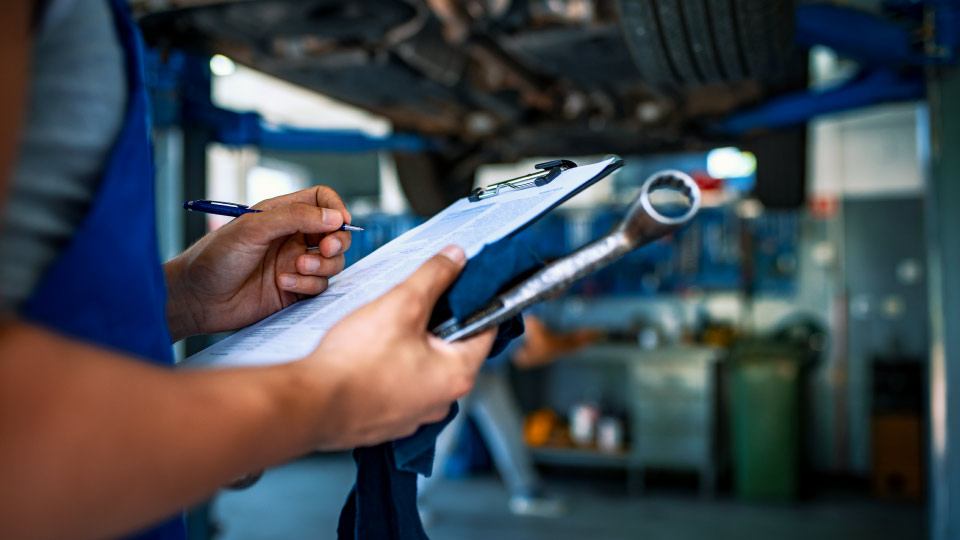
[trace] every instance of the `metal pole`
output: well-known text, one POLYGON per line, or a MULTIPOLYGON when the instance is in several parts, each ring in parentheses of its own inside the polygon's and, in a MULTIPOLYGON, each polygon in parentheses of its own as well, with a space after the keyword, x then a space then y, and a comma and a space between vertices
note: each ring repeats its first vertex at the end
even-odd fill
POLYGON ((929 168, 927 181, 926 220, 928 245, 929 295, 931 338, 929 381, 929 400, 930 418, 929 441, 930 462, 929 473, 931 538, 935 540, 960 539, 960 70, 953 68, 932 69, 928 82, 929 122, 929 168))

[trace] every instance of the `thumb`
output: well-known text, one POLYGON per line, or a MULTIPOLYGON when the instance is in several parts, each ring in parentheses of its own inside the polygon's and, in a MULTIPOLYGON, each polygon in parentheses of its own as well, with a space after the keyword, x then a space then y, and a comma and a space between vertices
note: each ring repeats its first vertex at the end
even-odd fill
POLYGON ((483 364, 489 353, 497 335, 497 328, 492 328, 465 339, 450 343, 446 343, 436 337, 435 346, 444 348, 455 356, 459 358, 463 367, 472 373, 476 373, 483 364))
POLYGON ((433 306, 443 293, 454 281, 466 264, 466 256, 462 249, 454 245, 449 245, 427 261, 409 277, 404 281, 403 286, 417 298, 422 298, 426 306, 433 306))

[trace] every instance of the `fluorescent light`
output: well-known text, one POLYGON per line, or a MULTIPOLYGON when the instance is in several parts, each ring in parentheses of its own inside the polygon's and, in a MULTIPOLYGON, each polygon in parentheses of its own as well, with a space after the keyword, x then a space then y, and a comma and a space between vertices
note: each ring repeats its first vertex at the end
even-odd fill
POLYGON ((734 147, 726 147, 712 150, 708 153, 707 160, 707 172, 711 177, 720 179, 731 178, 741 178, 750 176, 756 171, 756 158, 751 152, 744 152, 734 147))
POLYGON ((216 76, 228 76, 233 74, 236 68, 235 64, 229 57, 218 54, 210 58, 210 71, 216 76))

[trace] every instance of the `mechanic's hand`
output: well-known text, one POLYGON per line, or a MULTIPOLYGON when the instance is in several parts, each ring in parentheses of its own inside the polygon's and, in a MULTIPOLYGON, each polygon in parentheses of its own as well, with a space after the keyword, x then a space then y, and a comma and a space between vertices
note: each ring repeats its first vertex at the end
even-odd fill
POLYGON ((337 230, 344 222, 349 223, 351 218, 339 196, 330 187, 318 186, 258 203, 254 208, 263 212, 243 215, 204 237, 182 254, 165 265, 169 291, 168 320, 175 340, 191 335, 237 329, 256 322, 304 297, 318 294, 327 288, 327 277, 339 273, 344 267, 344 252, 350 247, 351 233, 337 230), (307 246, 319 246, 318 250, 306 251, 307 246))
POLYGON ((352 313, 330 329, 314 352, 302 362, 318 378, 338 377, 333 399, 318 422, 320 449, 340 449, 370 445, 410 435, 421 425, 443 419, 451 404, 470 390, 476 375, 492 345, 495 334, 493 329, 463 341, 447 343, 431 334, 427 327, 434 304, 460 272, 465 262, 465 255, 459 247, 449 246, 428 261, 410 277, 383 296, 352 313))

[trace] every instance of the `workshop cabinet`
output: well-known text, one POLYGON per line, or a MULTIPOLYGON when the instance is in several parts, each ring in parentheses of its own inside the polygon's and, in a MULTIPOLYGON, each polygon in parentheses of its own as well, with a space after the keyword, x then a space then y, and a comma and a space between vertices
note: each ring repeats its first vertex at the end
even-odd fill
POLYGON ((639 351, 629 369, 632 403, 632 422, 634 442, 632 465, 642 473, 647 468, 680 469, 692 469, 699 471, 702 491, 706 493, 713 493, 715 481, 714 439, 715 363, 720 356, 718 350, 710 347, 669 347, 645 351, 639 351))
POLYGON ((716 362, 724 355, 721 348, 689 345, 670 346, 647 350, 633 344, 606 344, 594 345, 564 357, 549 368, 547 403, 552 410, 565 411, 582 402, 604 403, 626 413, 628 420, 628 449, 621 453, 603 453, 594 448, 565 448, 533 447, 530 452, 536 461, 554 465, 624 467, 628 469, 631 488, 643 488, 644 470, 652 468, 698 472, 703 493, 712 494, 715 484, 715 416, 716 362))

